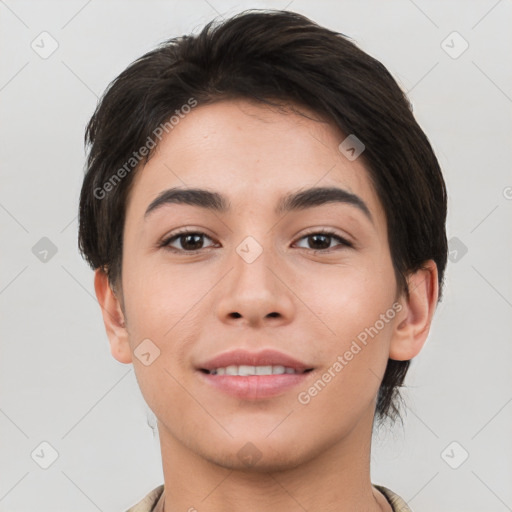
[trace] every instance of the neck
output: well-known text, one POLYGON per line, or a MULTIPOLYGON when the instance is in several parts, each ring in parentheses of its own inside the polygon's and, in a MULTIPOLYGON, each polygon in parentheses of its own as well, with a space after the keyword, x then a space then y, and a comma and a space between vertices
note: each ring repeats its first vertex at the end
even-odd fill
POLYGON ((266 511, 295 512, 302 509, 311 512, 351 512, 355 510, 369 512, 392 511, 391 507, 382 494, 370 484, 370 458, 373 411, 369 411, 369 415, 364 418, 341 439, 325 448, 319 448, 316 453, 308 453, 298 465, 282 466, 278 469, 258 464, 248 468, 239 463, 226 464, 191 449, 183 444, 159 422, 159 431, 163 465, 164 481, 165 512, 189 511, 214 512, 223 512, 227 509, 233 512, 259 512, 266 511))

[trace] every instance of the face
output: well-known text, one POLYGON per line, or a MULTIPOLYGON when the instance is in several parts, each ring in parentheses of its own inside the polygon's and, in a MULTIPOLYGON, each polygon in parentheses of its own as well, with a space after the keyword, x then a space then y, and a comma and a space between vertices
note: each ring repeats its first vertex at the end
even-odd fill
POLYGON ((163 140, 148 163, 135 177, 127 206, 122 265, 122 294, 130 354, 147 354, 131 358, 143 396, 158 419, 160 436, 180 443, 200 456, 228 468, 244 467, 243 450, 254 450, 261 462, 259 467, 288 467, 310 459, 326 447, 340 444, 363 418, 372 419, 380 380, 384 373, 395 326, 399 319, 395 279, 389 248, 385 214, 361 158, 351 161, 337 148, 345 138, 333 125, 292 113, 279 112, 244 101, 225 101, 192 109, 163 140), (257 356, 268 350, 293 359, 286 361, 267 351, 270 359, 237 359, 232 357, 212 364, 222 368, 255 361, 250 376, 209 374, 204 371, 212 359, 236 350, 257 356), (203 189, 223 197, 225 209, 189 204, 165 192, 177 187, 182 190, 203 189), (327 202, 304 193, 302 207, 282 198, 319 187, 333 188, 339 195, 327 202), (284 375, 263 375, 266 366, 286 366, 284 375))

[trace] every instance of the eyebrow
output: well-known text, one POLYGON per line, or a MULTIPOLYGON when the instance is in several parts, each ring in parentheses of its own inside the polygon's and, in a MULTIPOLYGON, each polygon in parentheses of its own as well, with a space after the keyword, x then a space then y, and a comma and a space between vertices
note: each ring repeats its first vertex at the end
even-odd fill
MULTIPOLYGON (((357 207, 373 224, 373 218, 367 205, 359 196, 338 187, 315 187, 290 193, 281 198, 275 209, 275 215, 281 215, 293 211, 302 210, 330 203, 342 203, 357 207)), ((175 187, 162 192, 150 203, 143 217, 147 218, 151 213, 167 204, 184 204, 199 207, 219 213, 227 213, 231 207, 229 199, 217 192, 199 188, 181 188, 175 187)))

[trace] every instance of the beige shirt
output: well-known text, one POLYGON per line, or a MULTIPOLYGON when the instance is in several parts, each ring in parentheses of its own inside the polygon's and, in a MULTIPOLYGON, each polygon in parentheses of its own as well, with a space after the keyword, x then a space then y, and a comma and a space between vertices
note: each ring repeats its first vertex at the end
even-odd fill
MULTIPOLYGON (((164 498, 164 485, 162 484, 153 490, 139 502, 127 510, 126 512, 163 512, 164 498)), ((411 510, 403 499, 392 491, 382 486, 373 484, 373 486, 379 490, 387 499, 391 506, 394 512, 413 512, 411 510)))

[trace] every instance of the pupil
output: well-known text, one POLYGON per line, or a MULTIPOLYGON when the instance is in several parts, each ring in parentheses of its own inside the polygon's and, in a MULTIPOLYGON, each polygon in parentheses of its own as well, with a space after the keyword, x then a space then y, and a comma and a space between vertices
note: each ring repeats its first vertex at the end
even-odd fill
MULTIPOLYGON (((319 238, 323 238, 325 243, 326 238, 327 239, 330 239, 330 236, 326 235, 318 234, 314 235, 311 235, 310 238, 311 239, 315 240, 315 242, 318 241, 319 238)), ((312 247, 317 249, 322 248, 328 248, 330 244, 330 242, 327 243, 319 244, 324 246, 322 247, 312 247)))
POLYGON ((183 244, 182 244, 184 248, 187 248, 191 250, 195 250, 201 248, 201 241, 202 235, 196 234, 188 234, 183 237, 182 236, 182 241, 185 240, 187 241, 183 244), (189 245, 188 240, 192 239, 194 238, 196 239, 195 243, 193 242, 189 245), (192 247, 189 246, 192 245, 192 247))

